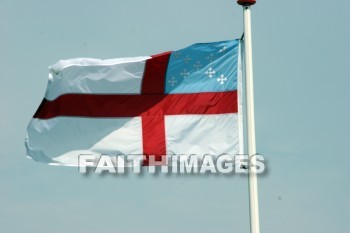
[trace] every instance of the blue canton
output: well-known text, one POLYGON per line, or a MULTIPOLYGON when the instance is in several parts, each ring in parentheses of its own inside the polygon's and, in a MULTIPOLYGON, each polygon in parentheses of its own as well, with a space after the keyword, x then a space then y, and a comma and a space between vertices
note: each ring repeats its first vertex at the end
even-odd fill
POLYGON ((176 51, 171 54, 166 76, 166 93, 172 94, 179 93, 219 92, 237 90, 237 74, 238 66, 239 44, 239 40, 231 40, 227 41, 195 44, 184 49, 176 51))

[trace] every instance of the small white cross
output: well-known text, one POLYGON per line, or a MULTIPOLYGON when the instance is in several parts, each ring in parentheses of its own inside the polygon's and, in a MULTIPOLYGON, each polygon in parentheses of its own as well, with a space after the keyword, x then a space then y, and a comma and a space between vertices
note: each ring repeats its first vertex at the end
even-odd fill
POLYGON ((181 53, 177 51, 173 53, 176 59, 177 57, 177 59, 180 58, 181 53))
POLYGON ((225 77, 222 73, 222 76, 221 74, 219 78, 217 78, 217 80, 222 86, 228 79, 226 78, 228 77, 225 77))
POLYGON ((191 59, 188 55, 184 58, 183 59, 183 60, 185 63, 186 64, 190 62, 191 60, 191 59))
POLYGON ((219 54, 220 53, 226 50, 227 48, 225 45, 223 48, 219 50, 219 54))
POLYGON ((174 78, 176 77, 173 77, 168 81, 173 88, 177 82, 178 81, 174 78))
POLYGON ((187 72, 187 69, 185 69, 179 74, 184 78, 185 78, 191 73, 187 72))
POLYGON ((202 67, 202 65, 200 61, 197 61, 193 66, 195 67, 197 71, 202 67))
POLYGON ((213 62, 213 61, 215 58, 214 54, 211 54, 205 58, 208 60, 210 61, 208 62, 213 62))
POLYGON ((211 67, 205 72, 206 76, 207 74, 210 79, 211 77, 212 79, 213 75, 217 72, 211 68, 211 67))

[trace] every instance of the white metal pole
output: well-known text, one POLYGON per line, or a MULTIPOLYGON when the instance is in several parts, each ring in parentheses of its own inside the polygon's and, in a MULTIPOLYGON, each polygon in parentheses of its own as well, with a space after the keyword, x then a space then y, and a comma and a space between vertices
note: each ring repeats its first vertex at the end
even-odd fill
POLYGON ((250 215, 250 229, 251 233, 260 233, 259 213, 258 200, 258 195, 257 176, 256 172, 252 169, 252 165, 256 164, 256 152, 255 129, 254 104, 253 74, 252 53, 251 23, 251 13, 250 6, 254 4, 256 1, 248 0, 242 0, 237 2, 243 6, 244 16, 244 49, 245 67, 246 89, 246 100, 247 122, 248 156, 249 154, 249 193, 250 215))

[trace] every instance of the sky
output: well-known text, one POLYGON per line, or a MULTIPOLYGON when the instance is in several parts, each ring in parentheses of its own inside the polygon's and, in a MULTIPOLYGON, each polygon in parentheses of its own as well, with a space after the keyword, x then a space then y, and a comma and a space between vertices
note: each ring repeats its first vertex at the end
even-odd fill
MULTIPOLYGON (((0 181, 0 232, 12 233, 33 232, 39 233, 120 232, 136 233, 191 232, 210 233, 249 232, 248 184, 246 176, 234 175, 179 176, 173 175, 131 174, 123 176, 103 175, 81 175, 76 168, 49 166, 25 158, 24 137, 28 123, 43 98, 47 83, 48 67, 59 60, 78 57, 90 57, 103 59, 149 55, 183 48, 197 42, 208 42, 239 38, 243 31, 242 8, 231 0, 180 0, 166 1, 162 0, 94 1, 0 0, 0 181)), ((349 125, 350 73, 349 69, 350 37, 350 2, 345 0, 340 0, 335 3, 326 0, 312 1, 299 0, 289 1, 276 0, 258 1, 252 9, 252 18, 256 132, 257 149, 266 159, 267 171, 258 177, 261 233, 310 233, 347 232, 350 227, 350 182, 349 125)))

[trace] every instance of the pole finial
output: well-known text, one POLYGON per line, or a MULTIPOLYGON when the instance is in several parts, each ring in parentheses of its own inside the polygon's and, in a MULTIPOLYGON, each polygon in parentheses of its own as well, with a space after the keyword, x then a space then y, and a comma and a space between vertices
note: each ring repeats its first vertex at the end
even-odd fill
POLYGON ((256 0, 239 0, 236 2, 240 5, 245 6, 250 6, 255 4, 256 2, 256 0))

